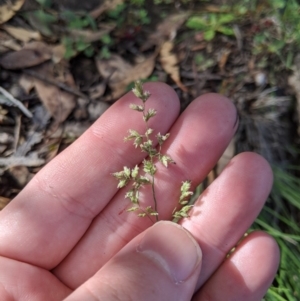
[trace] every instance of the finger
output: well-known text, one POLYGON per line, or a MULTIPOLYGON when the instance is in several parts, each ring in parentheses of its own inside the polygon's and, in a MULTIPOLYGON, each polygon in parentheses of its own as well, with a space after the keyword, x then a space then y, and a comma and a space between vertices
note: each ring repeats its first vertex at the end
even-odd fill
POLYGON ((8 258, 0 257, 0 292, 1 300, 9 301, 13 300, 24 301, 38 301, 42 300, 53 301, 60 301, 71 293, 71 290, 60 282, 54 275, 47 270, 21 262, 13 260, 8 258))
MULTIPOLYGON (((76 142, 57 157, 40 172, 36 176, 27 186, 0 214, 0 254, 9 257, 50 269, 57 265, 74 246, 87 229, 93 219, 107 204, 117 190, 115 180, 110 174, 122 169, 124 165, 134 165, 140 162, 144 155, 131 144, 122 142, 128 130, 132 128, 142 132, 145 126, 139 113, 129 109, 129 103, 138 103, 138 99, 131 93, 129 93, 116 103, 88 130, 76 142)), ((165 133, 178 115, 179 109, 179 103, 176 93, 167 85, 159 83, 149 83, 144 86, 152 95, 146 104, 158 111, 155 124, 149 124, 157 131, 165 133)))
POLYGON ((202 301, 206 300, 223 301, 232 301, 236 300, 251 301, 260 301, 266 293, 274 278, 279 264, 280 257, 278 245, 274 239, 268 235, 262 232, 253 232, 238 246, 236 250, 218 269, 215 273, 204 285, 194 297, 192 301, 202 301))
POLYGON ((242 153, 232 159, 221 174, 203 193, 199 198, 191 211, 191 218, 182 220, 182 225, 192 233, 199 243, 203 253, 203 265, 201 274, 198 284, 198 288, 208 279, 221 263, 227 254, 249 228, 261 210, 272 186, 272 171, 265 159, 258 155, 253 153, 242 153))
POLYGON ((146 301, 155 300, 190 301, 194 291, 196 282, 199 275, 201 262, 201 251, 197 243, 188 232, 178 225, 171 222, 159 222, 134 239, 127 245, 100 270, 97 274, 82 285, 64 301, 88 300, 130 300, 134 301, 142 300, 146 301))
MULTIPOLYGON (((236 110, 231 101, 226 98, 216 94, 208 94, 200 97, 194 101, 178 119, 170 131, 170 137, 164 146, 163 152, 175 159, 176 165, 170 165, 167 169, 161 164, 157 164, 157 171, 155 177, 155 191, 160 219, 170 219, 173 210, 178 204, 181 183, 185 180, 191 180, 194 186, 201 182, 206 175, 213 167, 231 139, 234 133, 236 125, 236 110)), ((75 288, 92 276, 99 269, 130 240, 152 224, 147 218, 141 219, 134 214, 125 211, 132 206, 129 201, 124 199, 126 189, 118 193, 104 211, 96 218, 84 237, 68 256, 53 272, 70 287, 75 288), (98 255, 101 249, 101 256, 98 255)), ((151 187, 147 186, 141 191, 140 204, 144 207, 153 206, 153 198, 151 187)))

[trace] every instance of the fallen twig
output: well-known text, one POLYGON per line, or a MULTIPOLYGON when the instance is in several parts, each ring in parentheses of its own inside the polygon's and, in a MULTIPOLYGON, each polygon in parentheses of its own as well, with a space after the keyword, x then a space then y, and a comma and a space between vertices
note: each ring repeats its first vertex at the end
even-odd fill
POLYGON ((9 103, 19 108, 27 117, 31 119, 33 116, 33 115, 20 101, 13 97, 10 93, 0 86, 0 93, 4 96, 5 100, 4 98, 5 105, 6 103, 8 105, 9 103))
POLYGON ((5 158, 0 158, 0 166, 3 166, 7 168, 14 166, 18 166, 21 165, 29 167, 37 167, 43 165, 45 162, 45 160, 43 159, 38 158, 38 157, 37 153, 31 153, 31 155, 29 156, 15 156, 13 155, 9 157, 5 158))
POLYGON ((69 93, 82 98, 86 99, 90 101, 89 97, 76 89, 70 87, 62 83, 46 77, 32 70, 24 69, 23 71, 24 73, 34 77, 48 84, 53 85, 69 93))
POLYGON ((193 72, 181 71, 181 73, 180 73, 183 78, 191 79, 195 79, 195 76, 199 79, 212 80, 219 80, 223 78, 221 76, 209 73, 199 73, 195 75, 196 74, 193 72))

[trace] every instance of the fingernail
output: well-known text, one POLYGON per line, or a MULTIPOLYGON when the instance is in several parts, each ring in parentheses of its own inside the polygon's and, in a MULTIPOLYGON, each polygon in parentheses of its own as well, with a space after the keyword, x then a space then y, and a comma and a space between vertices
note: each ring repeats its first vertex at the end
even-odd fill
POLYGON ((183 282, 189 278, 200 264, 202 257, 202 253, 198 244, 189 232, 179 225, 172 222, 163 221, 157 223, 146 231, 137 248, 137 251, 145 255, 163 268, 170 276, 176 284, 183 282))

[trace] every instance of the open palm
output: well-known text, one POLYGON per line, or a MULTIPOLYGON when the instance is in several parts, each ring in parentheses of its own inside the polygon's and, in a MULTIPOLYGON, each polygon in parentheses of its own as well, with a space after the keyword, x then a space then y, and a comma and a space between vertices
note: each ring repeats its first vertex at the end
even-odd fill
MULTIPOLYGON (((226 255, 237 243, 250 226, 264 204, 272 184, 272 172, 266 161, 255 153, 243 153, 233 158, 221 174, 199 198, 191 212, 190 218, 182 220, 181 224, 186 230, 169 222, 160 222, 153 226, 148 218, 140 218, 126 210, 130 204, 124 198, 124 190, 118 190, 116 180, 110 175, 126 166, 133 167, 141 162, 145 154, 131 144, 122 142, 129 128, 144 131, 144 124, 139 114, 129 109, 129 104, 137 101, 131 91, 118 101, 75 142, 40 171, 18 196, 0 213, 0 295, 2 301, 15 300, 113 300, 192 300, 196 301, 207 300, 261 300, 276 273, 279 259, 279 252, 275 241, 265 233, 255 232, 247 236, 227 260, 226 255)), ((151 121, 151 127, 161 133, 170 132, 170 137, 163 146, 163 152, 171 156, 176 163, 167 169, 157 163, 156 192, 160 220, 170 220, 173 208, 177 205, 180 185, 185 180, 191 180, 194 188, 200 183, 214 166, 234 134, 237 126, 237 113, 232 103, 224 97, 214 94, 203 95, 197 99, 179 116, 179 103, 176 93, 168 86, 161 83, 149 83, 144 86, 151 94, 149 107, 157 109, 157 115, 151 121)), ((152 205, 152 195, 144 193, 141 197, 143 203, 152 205)))

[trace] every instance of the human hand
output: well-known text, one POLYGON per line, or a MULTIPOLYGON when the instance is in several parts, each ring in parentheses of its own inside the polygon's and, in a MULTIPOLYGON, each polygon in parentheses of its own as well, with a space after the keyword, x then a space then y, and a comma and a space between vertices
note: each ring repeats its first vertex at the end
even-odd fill
MULTIPOLYGON (((227 260, 226 255, 237 243, 250 226, 264 204, 272 184, 272 172, 266 161, 255 153, 243 153, 233 158, 221 174, 199 198, 190 214, 190 218, 182 220, 181 224, 185 229, 170 222, 162 221, 153 226, 148 218, 139 218, 134 214, 126 212, 129 203, 124 200, 124 191, 117 191, 116 180, 110 175, 126 166, 134 166, 143 160, 143 154, 130 143, 124 143, 123 138, 129 129, 143 130, 144 126, 139 114, 127 108, 136 99, 131 92, 117 102, 76 141, 41 170, 16 198, 0 213, 0 292, 1 300, 83 300, 163 300, 182 301, 223 300, 261 300, 276 273, 279 260, 279 251, 276 242, 264 232, 255 232, 247 236, 227 260)), ((210 94, 199 97, 179 116, 179 101, 174 91, 163 83, 149 83, 144 86, 152 95, 147 102, 158 111, 150 126, 161 133, 170 132, 171 136, 164 144, 164 152, 172 157, 176 163, 167 169, 157 164, 156 186, 159 216, 160 220, 170 220, 173 209, 177 203, 181 181, 190 179, 194 187, 203 180, 216 163, 234 134, 237 126, 237 113, 231 102, 222 96, 210 94)), ((152 204, 152 194, 140 197, 145 204, 152 204)))

